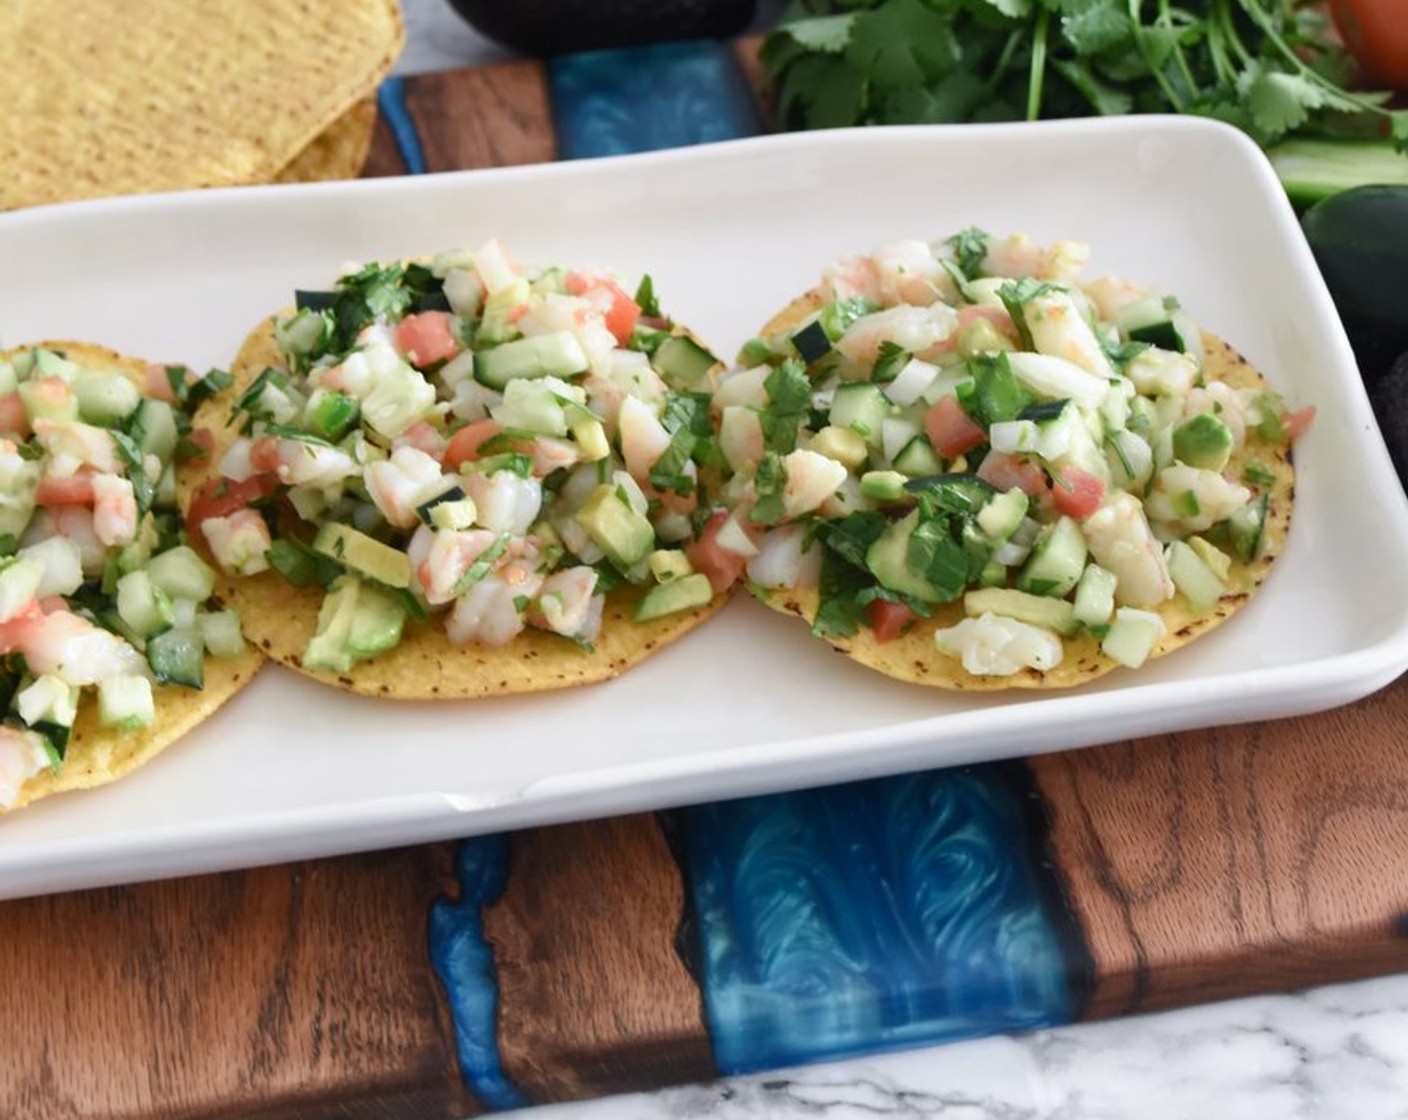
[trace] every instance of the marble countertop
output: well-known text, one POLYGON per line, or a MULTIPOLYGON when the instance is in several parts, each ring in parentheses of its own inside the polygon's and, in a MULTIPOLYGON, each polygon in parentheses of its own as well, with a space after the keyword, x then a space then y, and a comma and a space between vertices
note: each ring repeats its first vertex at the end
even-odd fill
MULTIPOLYGON (((877 1117, 942 1117, 946 1120, 1143 1120, 1290 1118, 1301 1120, 1408 1120, 1408 974, 1282 996, 1262 997, 1144 1016, 779 1071, 662 1091, 525 1110, 515 1114, 525 1120, 636 1120, 825 1117, 829 1120, 873 1120, 877 1117)), ((514 56, 470 30, 442 0, 403 0, 409 38, 398 72, 411 73, 486 63, 514 56)))

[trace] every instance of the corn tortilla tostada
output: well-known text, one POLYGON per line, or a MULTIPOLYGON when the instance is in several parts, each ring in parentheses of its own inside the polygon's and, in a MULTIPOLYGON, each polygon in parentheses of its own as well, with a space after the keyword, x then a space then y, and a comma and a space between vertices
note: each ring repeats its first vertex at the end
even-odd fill
POLYGON ((247 634, 274 660, 353 692, 402 699, 472 698, 565 687, 608 679, 647 658, 713 616, 725 600, 688 557, 708 505, 699 498, 717 458, 708 425, 707 395, 720 365, 700 342, 661 316, 648 281, 632 296, 604 272, 519 266, 496 241, 473 252, 446 253, 432 260, 369 265, 344 275, 332 292, 300 293, 295 308, 258 324, 235 359, 233 392, 206 405, 200 420, 218 431, 210 476, 188 497, 188 519, 226 575, 223 594, 245 614, 247 634))
POLYGON ((0 353, 0 813, 52 794, 106 784, 142 765, 205 719, 251 679, 264 659, 241 638, 238 617, 210 598, 215 573, 184 544, 176 504, 175 473, 184 454, 198 452, 181 404, 195 405, 220 379, 201 384, 182 367, 154 367, 89 343, 50 342, 0 353))
POLYGON ((820 285, 773 316, 718 385, 713 412, 732 477, 724 490, 732 511, 716 537, 763 603, 807 620, 813 632, 863 664, 898 679, 955 690, 1070 687, 1178 649, 1224 622, 1259 590, 1286 541, 1295 491, 1290 439, 1309 422, 1313 409, 1289 412, 1261 375, 1229 345, 1197 327, 1174 299, 1117 278, 1080 279, 1088 248, 1073 241, 1042 248, 1021 236, 1000 239, 971 228, 942 242, 899 242, 828 268, 820 285))

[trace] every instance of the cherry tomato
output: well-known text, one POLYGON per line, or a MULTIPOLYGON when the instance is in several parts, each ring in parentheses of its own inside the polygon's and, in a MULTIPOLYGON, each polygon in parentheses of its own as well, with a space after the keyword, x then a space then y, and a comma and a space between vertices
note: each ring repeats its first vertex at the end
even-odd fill
POLYGON ((1408 10, 1402 0, 1331 0, 1330 7, 1335 25, 1365 77, 1372 84, 1393 89, 1408 89, 1408 10))

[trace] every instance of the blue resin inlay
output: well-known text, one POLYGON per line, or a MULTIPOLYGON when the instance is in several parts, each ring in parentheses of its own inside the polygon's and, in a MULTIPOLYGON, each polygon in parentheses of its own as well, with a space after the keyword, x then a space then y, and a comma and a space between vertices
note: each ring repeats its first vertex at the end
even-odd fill
POLYGON ((996 766, 920 774, 695 807, 675 815, 698 929, 707 1017, 718 1068, 726 1075, 845 1055, 1069 1022, 1074 1003, 1061 938, 1042 906, 1043 883, 1034 869, 1022 798, 996 766))
POLYGON ((404 78, 392 77, 384 81, 378 91, 378 107, 381 115, 390 127, 408 174, 425 174, 428 169, 424 153, 415 124, 406 107, 404 93, 404 78))
POLYGON ((559 157, 569 159, 624 154, 753 136, 761 127, 747 81, 731 49, 724 43, 704 41, 659 44, 645 47, 587 52, 556 57, 547 63, 550 95, 557 133, 559 157))
POLYGON ((532 1102, 505 1077, 501 1067, 496 1038, 496 1010, 498 994, 492 950, 483 937, 482 909, 499 899, 506 883, 509 841, 507 835, 499 834, 463 841, 457 854, 457 870, 461 893, 458 901, 441 900, 432 907, 429 918, 429 946, 432 963, 443 985, 454 1023, 461 1073, 469 1089, 490 1109, 524 1107, 532 1102))

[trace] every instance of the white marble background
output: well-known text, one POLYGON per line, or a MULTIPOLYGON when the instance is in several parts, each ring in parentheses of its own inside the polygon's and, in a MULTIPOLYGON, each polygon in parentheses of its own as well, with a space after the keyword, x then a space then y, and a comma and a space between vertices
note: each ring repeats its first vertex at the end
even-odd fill
MULTIPOLYGON (((1317 989, 1302 994, 1242 1000, 1173 1012, 826 1064, 644 1094, 524 1110, 513 1115, 520 1120, 750 1120, 765 1118, 1001 1120, 1408 1120, 1408 976, 1317 989)), ((489 62, 513 57, 463 24, 444 0, 403 0, 409 39, 398 72, 413 73, 489 62)), ((765 0, 761 20, 777 9, 765 0)))

